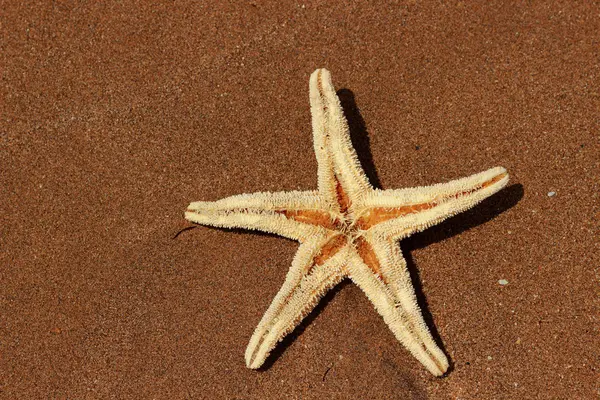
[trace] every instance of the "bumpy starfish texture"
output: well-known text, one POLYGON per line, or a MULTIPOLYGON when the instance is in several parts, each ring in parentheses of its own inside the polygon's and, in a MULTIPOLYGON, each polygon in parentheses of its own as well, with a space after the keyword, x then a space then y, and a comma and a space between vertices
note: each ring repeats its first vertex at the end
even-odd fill
POLYGON ((219 227, 253 229, 272 233, 296 240, 301 243, 282 287, 263 317, 250 340, 245 356, 247 366, 254 369, 259 368, 279 341, 289 334, 314 307, 326 292, 347 277, 361 288, 397 338, 433 375, 440 376, 447 371, 448 361, 444 353, 435 343, 424 321, 417 303, 411 279, 397 241, 423 230, 473 206, 500 190, 509 181, 505 168, 497 167, 465 178, 431 186, 391 190, 375 190, 369 183, 350 141, 348 126, 328 71, 319 68, 310 77, 310 98, 315 151, 318 164, 318 190, 245 194, 228 197, 214 202, 192 202, 184 216, 194 223, 219 227))

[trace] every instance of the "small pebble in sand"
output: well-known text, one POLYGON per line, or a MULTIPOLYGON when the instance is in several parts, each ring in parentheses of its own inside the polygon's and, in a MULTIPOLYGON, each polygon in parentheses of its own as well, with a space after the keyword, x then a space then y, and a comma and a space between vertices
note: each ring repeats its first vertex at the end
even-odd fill
POLYGON ((509 282, 505 279, 501 279, 497 282, 501 285, 503 285, 503 286, 508 284, 509 282))
POLYGON ((556 192, 552 191, 548 192, 547 196, 550 197, 552 197, 556 195, 556 192))
POLYGON ((492 356, 487 356, 487 360, 492 360, 493 359, 492 356))

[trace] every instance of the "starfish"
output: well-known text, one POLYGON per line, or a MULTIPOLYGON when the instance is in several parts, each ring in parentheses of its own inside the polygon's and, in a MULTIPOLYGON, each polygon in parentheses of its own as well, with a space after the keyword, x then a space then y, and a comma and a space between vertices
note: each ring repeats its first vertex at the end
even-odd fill
POLYGON ((508 181, 507 171, 500 166, 465 178, 431 186, 382 191, 371 186, 351 144, 348 125, 328 71, 319 68, 310 77, 310 99, 315 152, 318 164, 318 191, 263 192, 236 195, 212 202, 197 201, 190 204, 185 215, 186 219, 198 224, 229 228, 242 228, 267 232, 293 239, 301 243, 283 285, 259 323, 251 338, 245 354, 246 365, 253 369, 259 368, 276 345, 310 313, 324 294, 347 277, 361 288, 399 341, 434 375, 443 376, 449 365, 445 354, 436 344, 421 314, 408 270, 397 241, 423 230, 473 206, 500 190, 508 181))

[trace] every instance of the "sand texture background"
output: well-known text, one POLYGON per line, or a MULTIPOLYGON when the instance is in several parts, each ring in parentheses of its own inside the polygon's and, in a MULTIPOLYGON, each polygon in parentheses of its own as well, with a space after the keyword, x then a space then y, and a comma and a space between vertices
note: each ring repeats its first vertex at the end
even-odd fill
POLYGON ((600 240, 600 6, 587 2, 448 2, 186 2, 33 2, 27 6, 4 0, 0 9, 0 399, 347 399, 592 399, 598 397, 600 240), (272 236, 199 227, 187 230, 182 214, 189 202, 255 191, 306 190, 317 188, 308 99, 308 77, 318 66, 330 69, 350 122, 353 139, 374 186, 399 188, 447 181, 501 165, 512 175, 508 187, 476 208, 402 242, 426 317, 454 366, 446 378, 434 378, 402 347, 361 291, 351 283, 340 284, 276 351, 262 372, 245 368, 243 354, 252 332, 283 281, 298 244, 272 236))

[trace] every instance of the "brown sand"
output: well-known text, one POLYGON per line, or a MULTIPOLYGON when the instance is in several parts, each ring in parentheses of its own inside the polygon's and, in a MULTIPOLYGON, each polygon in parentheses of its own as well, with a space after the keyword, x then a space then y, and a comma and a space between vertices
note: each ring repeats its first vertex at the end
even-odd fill
POLYGON ((8 399, 174 399, 363 398, 390 399, 593 399, 598 395, 599 334, 600 120, 600 7, 564 4, 519 5, 419 2, 371 5, 305 2, 239 2, 216 5, 105 5, 40 2, 27 8, 6 0, 0 8, 0 146, 2 206, 0 284, 0 397, 8 399), (361 157, 374 183, 386 189, 428 184, 465 176, 500 164, 510 170, 512 185, 473 210, 401 243, 417 283, 422 305, 454 366, 446 378, 435 379, 399 344, 361 291, 351 283, 339 286, 277 350, 264 371, 247 370, 242 359, 248 339, 282 282, 298 244, 277 237, 199 227, 174 235, 185 226, 182 214, 189 201, 214 199, 242 192, 316 188, 316 164, 313 153, 308 102, 308 76, 317 66, 330 69, 344 103, 361 157))

